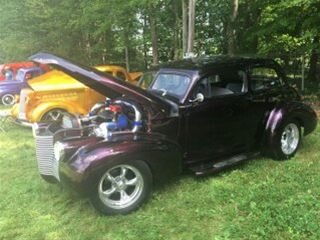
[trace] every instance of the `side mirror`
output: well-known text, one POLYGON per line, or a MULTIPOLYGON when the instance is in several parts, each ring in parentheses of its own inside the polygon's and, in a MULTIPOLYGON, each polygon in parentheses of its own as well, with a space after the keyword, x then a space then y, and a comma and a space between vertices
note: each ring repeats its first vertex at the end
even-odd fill
POLYGON ((190 100, 191 103, 198 102, 203 102, 204 100, 204 95, 202 93, 198 93, 196 96, 196 98, 192 100, 190 100))

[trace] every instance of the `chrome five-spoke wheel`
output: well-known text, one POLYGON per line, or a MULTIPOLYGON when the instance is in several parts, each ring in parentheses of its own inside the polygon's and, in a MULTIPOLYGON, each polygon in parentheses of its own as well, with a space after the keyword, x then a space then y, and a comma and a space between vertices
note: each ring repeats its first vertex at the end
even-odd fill
POLYGON ((300 133, 299 129, 297 125, 293 123, 289 123, 291 124, 286 125, 282 133, 281 140, 281 148, 283 153, 287 155, 290 155, 294 153, 298 147, 300 139, 300 133))
POLYGON ((98 174, 95 187, 96 190, 90 197, 92 205, 100 212, 107 215, 122 214, 126 214, 136 210, 147 200, 152 190, 152 174, 147 164, 143 161, 121 161, 121 163, 116 164, 113 162, 108 162, 104 171, 103 170, 99 176, 98 174))
POLYGON ((52 110, 51 110, 45 114, 44 115, 41 119, 41 121, 48 122, 53 122, 60 121, 64 115, 65 113, 65 111, 58 109, 54 109, 52 110))
POLYGON ((301 139, 301 126, 298 121, 292 120, 289 119, 281 125, 274 136, 272 141, 275 143, 271 148, 272 156, 273 154, 274 159, 279 160, 284 160, 289 159, 294 156, 298 149, 300 145, 301 139))
POLYGON ((120 165, 112 168, 104 174, 100 181, 99 186, 99 196, 102 202, 107 206, 114 209, 122 209, 127 207, 131 205, 139 198, 141 194, 143 189, 144 183, 142 176, 138 169, 132 166, 126 165, 120 165))

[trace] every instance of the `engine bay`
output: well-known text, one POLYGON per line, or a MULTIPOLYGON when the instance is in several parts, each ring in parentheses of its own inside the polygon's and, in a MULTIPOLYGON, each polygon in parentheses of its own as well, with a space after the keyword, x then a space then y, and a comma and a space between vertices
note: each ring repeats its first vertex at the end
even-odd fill
POLYGON ((111 137, 113 133, 118 132, 136 132, 141 129, 143 124, 142 117, 142 112, 138 105, 128 100, 121 100, 121 99, 113 101, 108 99, 103 103, 98 103, 94 106, 92 108, 88 115, 89 116, 78 116, 76 117, 68 115, 65 115, 62 120, 61 127, 65 129, 72 128, 80 128, 84 130, 84 135, 101 137, 107 139, 111 137))

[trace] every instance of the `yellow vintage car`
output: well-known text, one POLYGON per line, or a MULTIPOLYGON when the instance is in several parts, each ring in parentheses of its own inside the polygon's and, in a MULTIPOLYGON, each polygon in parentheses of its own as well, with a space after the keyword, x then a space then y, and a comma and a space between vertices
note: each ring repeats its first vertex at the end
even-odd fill
MULTIPOLYGON (((17 104, 15 104, 11 110, 11 114, 18 124, 29 126, 34 122, 47 121, 55 121, 60 120, 64 113, 69 113, 75 115, 87 115, 92 107, 98 102, 104 101, 105 97, 77 81, 70 76, 58 70, 53 70, 30 81, 29 84, 32 89, 27 88, 22 90, 19 97, 17 97, 17 104)), ((143 73, 129 73, 123 68, 119 66, 109 65, 105 65, 96 67, 97 70, 111 74, 116 77, 136 85, 136 79, 143 73)))

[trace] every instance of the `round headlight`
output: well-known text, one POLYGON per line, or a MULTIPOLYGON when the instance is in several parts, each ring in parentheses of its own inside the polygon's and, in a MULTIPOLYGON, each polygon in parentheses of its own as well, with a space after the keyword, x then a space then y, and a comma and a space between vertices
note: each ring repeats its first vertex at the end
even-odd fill
POLYGON ((63 115, 62 120, 62 126, 65 128, 71 128, 73 127, 73 123, 71 117, 67 115, 63 115))
POLYGON ((79 117, 78 116, 74 116, 70 114, 65 113, 62 118, 62 127, 65 128, 81 128, 81 121, 79 117))
POLYGON ((59 161, 63 156, 64 152, 64 147, 63 143, 62 143, 58 141, 58 143, 57 141, 54 145, 54 153, 55 159, 59 161))

